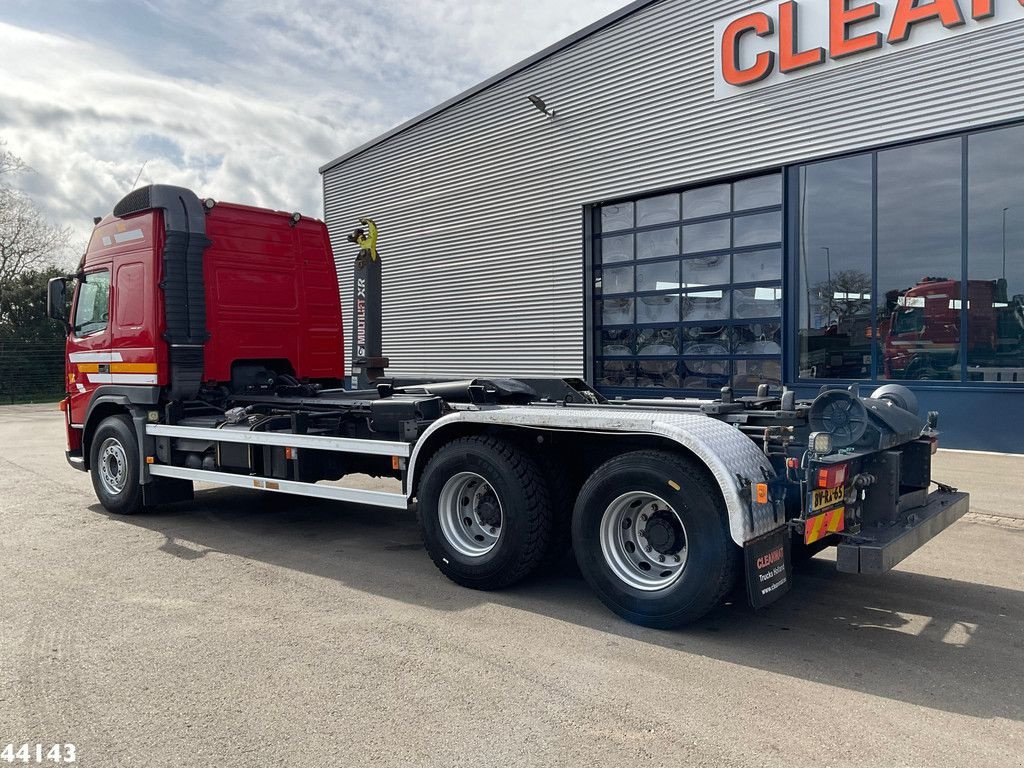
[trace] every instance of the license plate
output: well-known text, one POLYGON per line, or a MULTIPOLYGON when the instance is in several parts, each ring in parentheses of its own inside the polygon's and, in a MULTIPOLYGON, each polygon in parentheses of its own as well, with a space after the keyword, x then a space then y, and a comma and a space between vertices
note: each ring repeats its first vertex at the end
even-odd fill
POLYGON ((826 508, 843 501, 845 497, 845 485, 840 487, 829 489, 815 489, 812 491, 811 510, 814 512, 826 508))

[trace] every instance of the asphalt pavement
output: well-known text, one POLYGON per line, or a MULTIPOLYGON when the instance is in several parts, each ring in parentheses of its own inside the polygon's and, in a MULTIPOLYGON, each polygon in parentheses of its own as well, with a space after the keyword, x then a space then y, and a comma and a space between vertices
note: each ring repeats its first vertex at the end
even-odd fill
POLYGON ((443 579, 423 552, 413 514, 230 489, 201 490, 194 501, 128 519, 109 515, 97 504, 88 476, 65 465, 61 415, 51 406, 0 407, 0 751, 7 745, 73 743, 81 766, 599 766, 1020 766, 1024 764, 1024 550, 1023 458, 941 452, 934 476, 976 494, 975 511, 882 578, 839 574, 824 554, 797 575, 793 592, 764 612, 728 604, 690 628, 668 633, 623 623, 597 601, 569 560, 553 575, 497 593, 470 592, 443 579))

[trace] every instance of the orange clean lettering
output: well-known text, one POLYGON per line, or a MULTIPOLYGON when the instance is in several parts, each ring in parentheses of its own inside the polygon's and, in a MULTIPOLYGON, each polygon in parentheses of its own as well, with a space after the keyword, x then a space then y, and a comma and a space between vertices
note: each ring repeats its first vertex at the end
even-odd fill
POLYGON ((928 2, 918 2, 918 0, 899 0, 887 40, 891 44, 903 42, 909 39, 913 26, 930 20, 937 19, 947 28, 951 28, 965 24, 965 20, 956 0, 932 0, 928 2))
POLYGON ((883 37, 880 31, 858 35, 851 35, 851 29, 854 25, 877 18, 881 15, 881 8, 877 2, 871 2, 864 5, 850 7, 851 0, 830 0, 830 55, 834 60, 882 47, 883 37))
POLYGON ((735 86, 747 85, 761 81, 770 75, 774 68, 775 56, 774 52, 762 52, 758 54, 752 67, 743 68, 740 62, 740 45, 742 38, 751 32, 760 37, 767 37, 774 34, 774 20, 765 13, 758 12, 737 19, 729 24, 725 31, 722 42, 722 73, 726 82, 735 86))
POLYGON ((780 4, 779 28, 780 38, 779 67, 781 72, 786 73, 823 63, 826 57, 825 48, 819 47, 803 51, 799 50, 798 33, 798 3, 794 0, 780 4))

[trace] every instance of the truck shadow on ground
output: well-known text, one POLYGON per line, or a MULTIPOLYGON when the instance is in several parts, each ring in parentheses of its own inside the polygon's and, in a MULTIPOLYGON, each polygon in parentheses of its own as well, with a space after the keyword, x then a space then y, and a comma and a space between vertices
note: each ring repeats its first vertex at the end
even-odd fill
POLYGON ((186 561, 200 559, 212 550, 339 581, 346 586, 438 611, 462 611, 483 603, 503 605, 566 621, 612 635, 771 672, 936 709, 985 718, 1001 717, 1024 722, 1024 632, 1024 592, 900 571, 877 577, 841 575, 828 560, 813 560, 798 573, 791 594, 765 611, 754 612, 740 600, 727 604, 690 627, 670 632, 649 630, 621 621, 598 602, 569 557, 554 572, 498 593, 480 593, 458 587, 438 573, 423 550, 414 514, 232 489, 198 491, 195 501, 130 518, 110 516, 112 523, 137 525, 165 536, 160 551, 186 561))

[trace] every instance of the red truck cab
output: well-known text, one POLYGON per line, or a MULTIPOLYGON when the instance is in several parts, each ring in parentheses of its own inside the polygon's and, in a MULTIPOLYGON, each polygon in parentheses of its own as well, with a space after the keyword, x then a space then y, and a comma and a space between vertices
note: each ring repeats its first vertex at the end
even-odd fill
MULTIPOLYGON (((83 469, 88 467, 90 430, 105 413, 104 405, 131 404, 157 408, 168 401, 194 398, 204 389, 257 387, 268 376, 286 376, 302 383, 338 386, 344 376, 344 343, 337 276, 328 234, 323 222, 296 214, 200 199, 188 189, 159 185, 136 190, 115 206, 114 212, 97 223, 78 271, 68 326, 66 375, 68 397, 61 405, 67 416, 69 460, 83 469)), ((63 283, 50 286, 51 307, 60 303, 63 283)))
MULTIPOLYGON (((891 296, 890 300, 894 305, 891 316, 880 330, 884 343, 885 377, 897 379, 940 379, 959 378, 959 361, 961 334, 961 281, 942 278, 924 278, 917 285, 891 296)), ((970 280, 968 284, 968 306, 972 308, 967 345, 968 355, 994 354, 997 343, 996 295, 997 285, 994 281, 970 280)))

